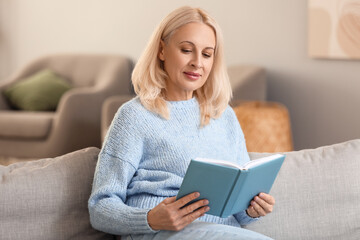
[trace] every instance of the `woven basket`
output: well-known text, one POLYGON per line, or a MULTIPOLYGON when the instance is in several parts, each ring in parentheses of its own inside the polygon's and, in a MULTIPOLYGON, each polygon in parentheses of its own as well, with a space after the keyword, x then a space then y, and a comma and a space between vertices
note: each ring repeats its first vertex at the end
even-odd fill
POLYGON ((247 150, 250 152, 284 152, 293 150, 292 136, 288 111, 286 107, 280 103, 270 102, 251 101, 243 103, 233 108, 242 128, 246 141, 247 150))

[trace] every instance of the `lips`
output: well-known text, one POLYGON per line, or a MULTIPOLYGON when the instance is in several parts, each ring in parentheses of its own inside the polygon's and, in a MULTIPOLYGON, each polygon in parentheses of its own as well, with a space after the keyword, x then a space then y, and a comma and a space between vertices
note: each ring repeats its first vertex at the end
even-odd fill
POLYGON ((200 78, 201 76, 201 74, 193 72, 184 72, 185 76, 191 80, 196 80, 200 78))

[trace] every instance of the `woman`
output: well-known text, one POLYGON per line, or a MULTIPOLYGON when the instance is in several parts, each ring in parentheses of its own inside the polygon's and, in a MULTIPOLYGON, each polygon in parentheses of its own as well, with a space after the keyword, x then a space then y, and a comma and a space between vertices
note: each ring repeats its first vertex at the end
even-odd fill
POLYGON ((192 193, 176 201, 175 196, 178 191, 190 160, 197 157, 225 159, 232 162, 241 163, 249 161, 243 134, 234 112, 228 105, 231 95, 231 89, 224 61, 222 35, 216 22, 203 10, 189 7, 182 7, 169 14, 160 24, 134 69, 132 79, 137 97, 124 104, 115 116, 100 154, 95 174, 93 188, 89 201, 89 207, 91 222, 94 228, 130 239, 185 239, 189 238, 202 239, 234 239, 243 237, 247 239, 266 239, 265 236, 243 229, 239 226, 248 224, 272 211, 274 200, 272 196, 262 193, 254 198, 247 210, 226 218, 221 218, 205 214, 209 209, 207 200, 199 200, 183 208, 185 204, 199 197, 199 193, 192 193))

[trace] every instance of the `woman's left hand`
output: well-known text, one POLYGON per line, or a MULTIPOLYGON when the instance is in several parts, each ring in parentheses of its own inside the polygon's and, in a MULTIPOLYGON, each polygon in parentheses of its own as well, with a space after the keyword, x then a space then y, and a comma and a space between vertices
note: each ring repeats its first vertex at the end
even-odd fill
POLYGON ((273 211, 273 207, 275 203, 275 199, 270 195, 265 193, 260 193, 259 195, 255 196, 253 200, 251 201, 250 205, 246 211, 249 216, 255 218, 262 216, 264 216, 272 212, 273 211))

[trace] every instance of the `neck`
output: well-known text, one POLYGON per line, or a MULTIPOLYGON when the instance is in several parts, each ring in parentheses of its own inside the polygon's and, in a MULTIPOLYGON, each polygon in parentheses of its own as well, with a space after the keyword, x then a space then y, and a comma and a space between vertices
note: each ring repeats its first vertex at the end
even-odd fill
POLYGON ((164 95, 164 99, 168 101, 184 101, 192 99, 193 97, 194 96, 192 91, 190 92, 186 92, 183 94, 170 94, 169 92, 165 92, 164 95))

